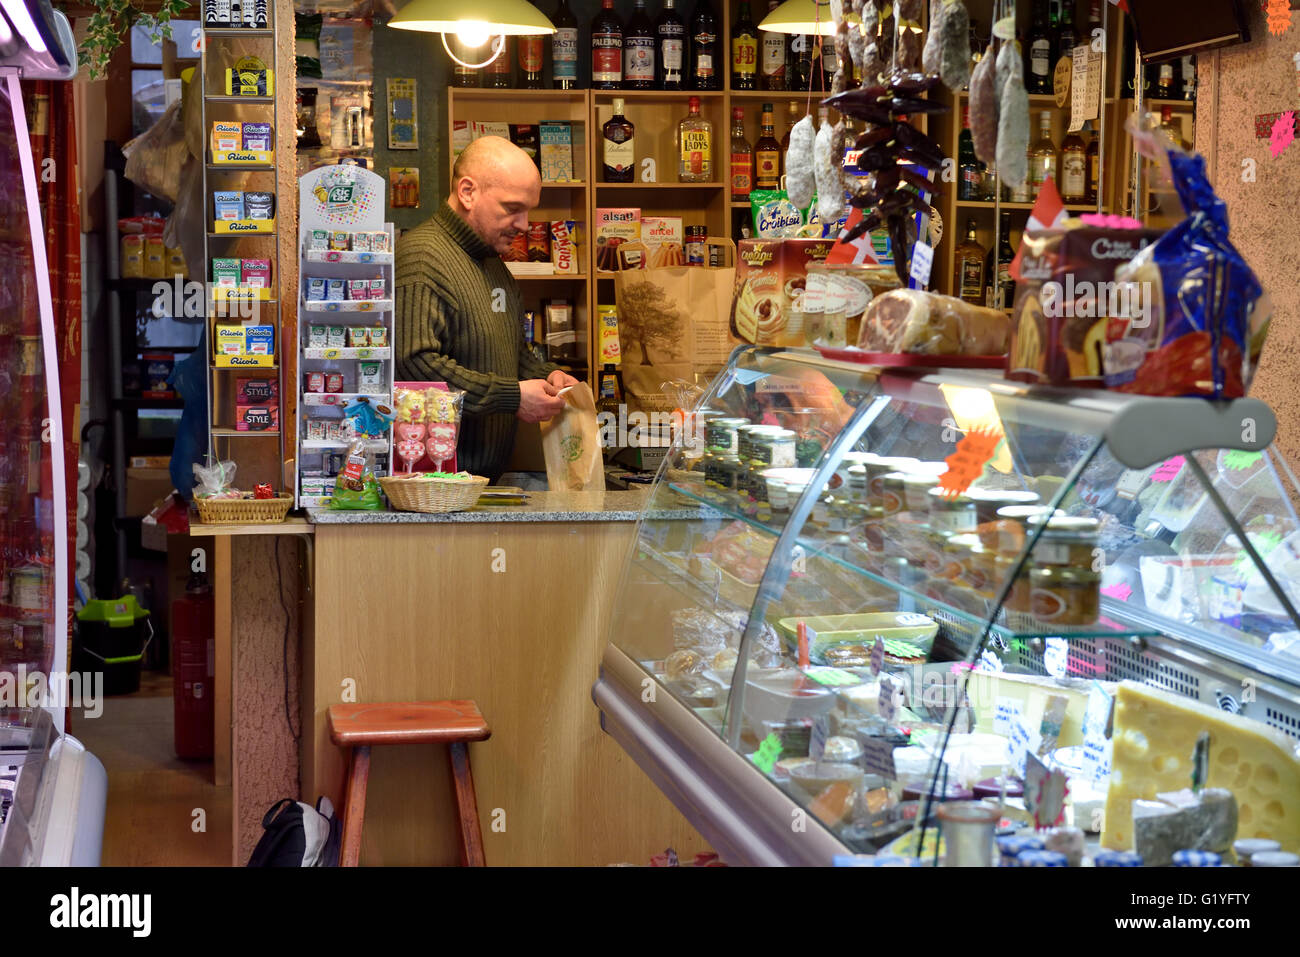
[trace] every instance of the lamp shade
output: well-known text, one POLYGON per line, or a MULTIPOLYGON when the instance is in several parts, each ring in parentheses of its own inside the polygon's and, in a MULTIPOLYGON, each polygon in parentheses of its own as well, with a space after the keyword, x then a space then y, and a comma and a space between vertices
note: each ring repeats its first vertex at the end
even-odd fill
POLYGON ((833 36, 835 28, 831 15, 829 0, 786 0, 759 23, 758 28, 763 31, 780 33, 833 36))
POLYGON ((410 0, 387 23, 392 28, 427 32, 455 34, 465 32, 496 36, 503 35, 550 35, 556 32, 552 22, 527 0, 410 0))

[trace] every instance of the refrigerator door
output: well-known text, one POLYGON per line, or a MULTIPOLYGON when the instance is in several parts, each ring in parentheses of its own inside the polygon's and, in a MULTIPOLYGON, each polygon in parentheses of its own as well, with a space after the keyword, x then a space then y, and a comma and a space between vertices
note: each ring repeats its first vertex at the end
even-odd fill
POLYGON ((23 101, 16 72, 0 65, 0 263, 0 399, 0 553, 0 707, 50 707, 58 730, 62 729, 67 655, 68 582, 66 489, 53 315, 41 215, 23 101))

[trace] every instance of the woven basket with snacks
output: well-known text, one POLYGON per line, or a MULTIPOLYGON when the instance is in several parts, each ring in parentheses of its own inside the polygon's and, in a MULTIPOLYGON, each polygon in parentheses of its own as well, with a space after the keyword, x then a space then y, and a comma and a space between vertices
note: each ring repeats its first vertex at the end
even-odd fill
POLYGON ((474 476, 467 473, 447 474, 413 473, 379 478, 379 482, 393 507, 398 510, 431 513, 451 512, 463 510, 473 507, 489 481, 488 477, 474 476))
POLYGON ((292 496, 280 495, 269 499, 243 498, 194 498, 202 524, 246 524, 283 522, 293 503, 292 496))

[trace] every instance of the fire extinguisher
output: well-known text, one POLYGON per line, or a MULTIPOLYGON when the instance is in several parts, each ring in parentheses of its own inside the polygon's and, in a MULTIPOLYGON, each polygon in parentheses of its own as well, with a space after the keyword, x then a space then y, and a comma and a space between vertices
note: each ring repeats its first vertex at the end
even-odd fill
POLYGON ((213 758, 214 726, 214 705, 213 686, 215 646, 214 601, 211 587, 202 573, 190 575, 185 595, 172 602, 173 658, 174 740, 176 752, 179 758, 208 759, 213 758))

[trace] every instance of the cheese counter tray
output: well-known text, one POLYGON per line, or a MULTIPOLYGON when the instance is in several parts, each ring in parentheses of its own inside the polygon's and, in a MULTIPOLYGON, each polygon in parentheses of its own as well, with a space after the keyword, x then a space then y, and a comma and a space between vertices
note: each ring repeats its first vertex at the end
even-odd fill
POLYGON ((694 409, 695 436, 673 447, 647 495, 610 619, 610 638, 592 694, 604 729, 729 863, 798 865, 935 863, 1014 866, 1300 866, 1300 520, 1296 479, 1273 445, 1277 419, 1255 398, 1215 402, 1030 386, 984 370, 878 368, 807 353, 751 346, 737 350, 694 409))

